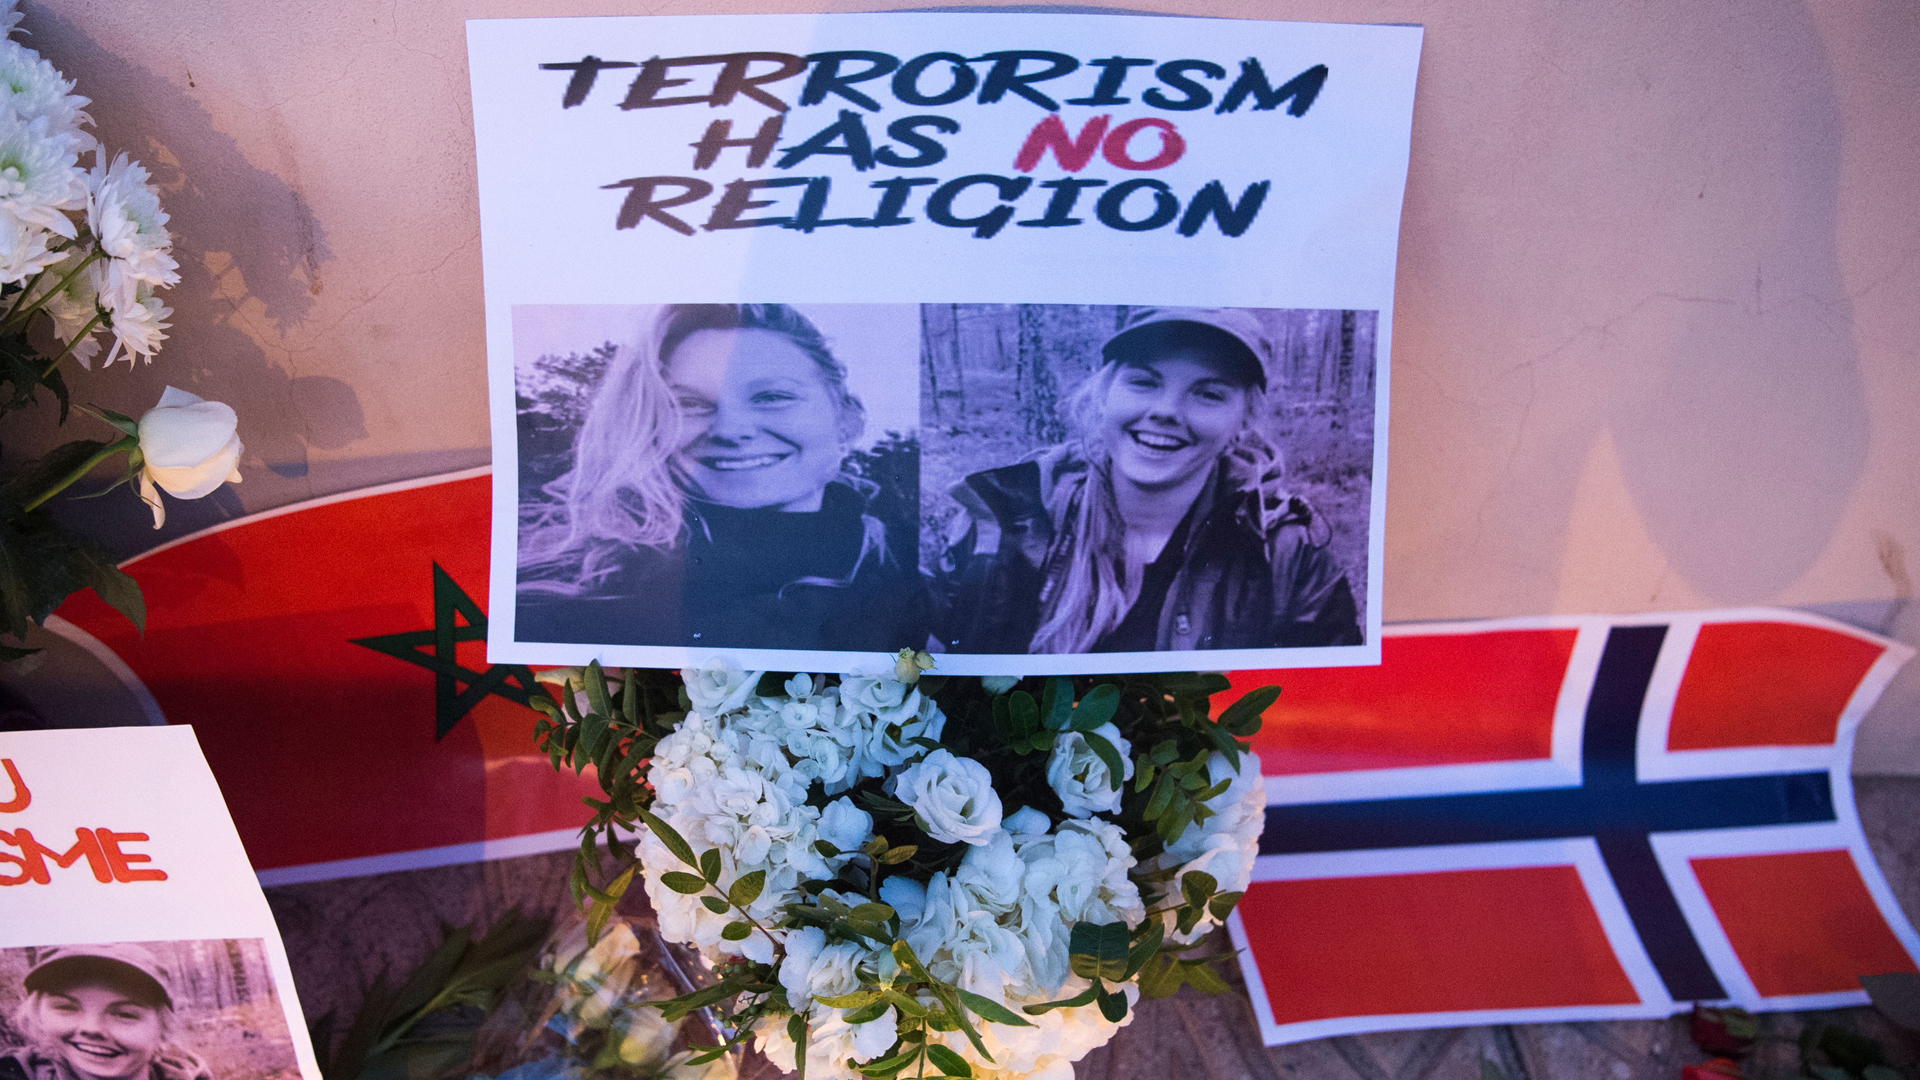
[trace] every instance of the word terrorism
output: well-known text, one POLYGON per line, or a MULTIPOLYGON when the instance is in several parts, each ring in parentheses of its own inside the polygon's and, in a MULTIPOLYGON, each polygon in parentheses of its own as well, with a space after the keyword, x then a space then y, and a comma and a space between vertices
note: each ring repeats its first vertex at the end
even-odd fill
MULTIPOLYGON (((1171 231, 1192 238, 1210 225, 1228 238, 1243 236, 1255 222, 1273 183, 1265 179, 1230 188, 1217 178, 1184 192, 1151 174, 1185 158, 1189 143, 1173 117, 1196 113, 1279 112, 1296 119, 1306 116, 1330 75, 1326 65, 1315 65, 1277 82, 1255 57, 1240 61, 1236 72, 1210 60, 1110 57, 1087 60, 1048 50, 1009 50, 973 56, 933 51, 904 60, 884 52, 850 50, 797 54, 761 51, 629 61, 592 56, 538 66, 568 75, 559 102, 563 110, 588 105, 604 73, 634 71, 616 107, 624 111, 696 106, 760 106, 773 114, 736 131, 733 118, 712 119, 695 142, 688 172, 702 173, 726 159, 776 174, 718 182, 699 175, 650 175, 615 179, 600 186, 621 193, 615 228, 632 229, 647 223, 684 235, 772 226, 809 234, 828 227, 886 228, 924 220, 987 240, 1008 227, 1043 229, 1083 225, 1089 220, 1122 232, 1171 231), (1009 154, 1010 174, 979 172, 947 178, 916 173, 946 161, 961 121, 940 112, 917 112, 884 123, 867 115, 883 111, 882 98, 913 109, 1023 102, 1046 113, 1009 154), (857 173, 888 170, 853 193, 835 190, 832 176, 778 174, 810 162, 849 165, 857 173), (794 139, 787 123, 794 106, 774 88, 798 92, 798 107, 834 105, 835 119, 794 139), (1136 104, 1149 113, 1124 119, 1111 112, 1090 116, 1072 130, 1060 114, 1062 105, 1117 109, 1136 104), (1066 176, 1038 181, 1032 174, 1049 157, 1066 176), (1097 159, 1117 172, 1106 178, 1078 175, 1097 159)), ((614 103, 605 92, 593 104, 614 103)))

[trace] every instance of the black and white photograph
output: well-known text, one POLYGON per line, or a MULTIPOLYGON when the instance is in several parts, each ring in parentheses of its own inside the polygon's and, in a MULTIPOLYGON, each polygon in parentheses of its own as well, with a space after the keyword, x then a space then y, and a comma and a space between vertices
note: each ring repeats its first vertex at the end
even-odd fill
POLYGON ((918 570, 918 311, 910 305, 687 304, 646 307, 516 307, 519 532, 516 635, 521 642, 877 652, 924 646, 930 614, 918 570))
POLYGON ((0 948, 0 1080, 297 1080, 301 1076, 291 1036, 260 939, 215 939, 0 948))
POLYGON ((518 540, 515 641, 525 643, 872 654, 922 648, 938 656, 1078 657, 1080 665, 1127 653, 1130 664, 1172 662, 1172 654, 1340 648, 1365 645, 1375 452, 1377 312, 1144 306, 683 304, 647 307, 553 306, 515 308, 518 540))
POLYGON ((938 595, 940 644, 948 652, 1000 654, 1145 653, 1360 645, 1364 637, 1374 432, 1376 312, 1125 306, 923 305, 921 566, 938 595))

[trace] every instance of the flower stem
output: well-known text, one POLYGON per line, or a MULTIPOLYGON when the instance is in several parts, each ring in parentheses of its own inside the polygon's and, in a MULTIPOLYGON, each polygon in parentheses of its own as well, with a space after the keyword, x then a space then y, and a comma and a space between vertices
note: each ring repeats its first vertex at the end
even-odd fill
POLYGON ((138 439, 128 436, 104 446, 43 493, 22 507, 22 514, 31 512, 90 472, 99 464, 115 454, 132 450, 138 447, 138 439))
POLYGON ((69 341, 64 349, 51 360, 41 374, 40 378, 44 380, 57 368, 61 361, 68 356, 79 343, 87 338, 100 323, 104 317, 104 312, 97 312, 95 316, 69 341))
MULTIPOLYGON (((0 322, 3 326, 13 327, 16 319, 22 324, 41 308, 51 296, 64 290, 80 272, 93 262, 104 256, 103 249, 96 247, 57 283, 26 308, 21 309, 17 300, 14 306, 0 322)), ((27 293, 23 291, 20 299, 25 300, 27 293)))

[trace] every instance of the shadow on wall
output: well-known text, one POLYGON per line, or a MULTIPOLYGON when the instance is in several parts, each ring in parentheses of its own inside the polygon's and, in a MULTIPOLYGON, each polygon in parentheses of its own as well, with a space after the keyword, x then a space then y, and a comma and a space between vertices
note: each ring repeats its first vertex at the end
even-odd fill
MULTIPOLYGON (((351 385, 325 376, 296 377, 277 341, 311 316, 323 287, 322 269, 331 259, 325 232, 300 194, 296 157, 284 138, 277 140, 289 180, 255 166, 186 88, 110 52, 45 3, 24 5, 26 40, 78 83, 77 91, 92 99, 97 134, 110 153, 126 152, 151 170, 168 214, 183 281, 163 296, 174 309, 169 337, 154 363, 126 378, 94 381, 76 389, 76 396, 138 415, 168 384, 238 406, 248 466, 262 465, 282 478, 301 479, 308 473, 308 447, 336 450, 366 437, 362 404, 351 385)), ((237 514, 240 501, 225 490, 221 517, 237 514)), ((57 437, 50 425, 37 445, 49 445, 57 437)))
MULTIPOLYGON (((1690 44, 1648 43, 1646 78, 1669 107, 1642 114, 1655 128, 1634 136, 1653 146, 1697 146, 1697 161, 1675 161, 1667 174, 1666 211, 1651 207, 1649 246, 1670 245, 1712 257, 1697 280, 1650 280, 1647 304, 1605 331, 1614 373, 1610 414, 1623 472, 1648 529, 1673 566, 1704 596, 1717 600, 1767 599, 1801 578, 1826 546, 1864 469, 1868 446, 1865 394, 1853 337, 1853 314, 1837 256, 1843 118, 1828 57, 1805 9, 1797 4, 1777 4, 1765 19, 1698 19, 1690 44), (1769 61, 1700 64, 1702 42, 1718 39, 1713 51, 1769 61)), ((1631 153, 1622 147, 1622 168, 1634 171, 1631 153)))

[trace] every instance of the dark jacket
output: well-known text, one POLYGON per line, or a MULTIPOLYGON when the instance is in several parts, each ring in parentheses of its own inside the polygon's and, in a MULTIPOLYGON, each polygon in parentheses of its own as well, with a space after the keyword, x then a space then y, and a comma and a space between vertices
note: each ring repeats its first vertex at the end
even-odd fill
MULTIPOLYGON (((29 1048, 22 1047, 0 1053, 0 1080, 80 1080, 79 1075, 57 1059, 29 1048)), ((170 1048, 157 1055, 149 1066, 148 1080, 212 1080, 212 1074, 205 1062, 193 1053, 176 1048, 170 1048)))
MULTIPOLYGON (((1188 515, 1183 553, 1158 617, 1156 651, 1361 644, 1362 638, 1351 588, 1326 547, 1326 527, 1303 500, 1282 494, 1236 488, 1223 470, 1188 515)), ((940 638, 947 651, 976 653, 1026 653, 1038 624, 1042 601, 1064 578, 1072 538, 1060 534, 1090 474, 1084 461, 1058 448, 1032 461, 971 474, 953 492, 968 514, 962 533, 944 555, 937 590, 942 605, 940 638)))
POLYGON ((883 523, 864 512, 865 500, 848 485, 829 484, 819 512, 745 510, 692 501, 686 506, 687 540, 671 550, 632 548, 617 571, 582 595, 565 595, 522 584, 517 597, 516 636, 519 641, 894 652, 905 646, 922 647, 927 639, 924 592, 916 567, 904 564, 888 544, 883 523))

